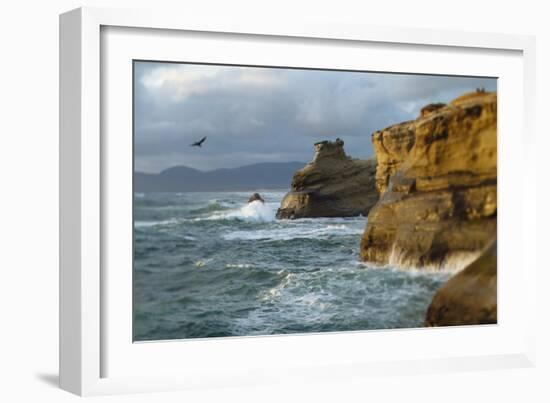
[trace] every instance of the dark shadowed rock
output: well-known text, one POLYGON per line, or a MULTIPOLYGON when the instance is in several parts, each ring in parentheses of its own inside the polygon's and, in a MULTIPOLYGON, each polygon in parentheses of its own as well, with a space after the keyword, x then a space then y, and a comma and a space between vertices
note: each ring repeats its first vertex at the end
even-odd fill
POLYGON ((446 104, 442 103, 432 103, 422 108, 420 113, 420 117, 424 117, 435 111, 442 108, 446 106, 446 104))
POLYGON ((248 204, 249 203, 256 201, 259 201, 263 203, 265 203, 264 199, 263 199, 259 193, 253 193, 248 200, 248 204))
POLYGON ((497 197, 497 146, 496 135, 497 113, 497 97, 495 93, 474 92, 466 94, 443 106, 439 104, 428 106, 416 120, 395 125, 374 133, 372 139, 377 159, 376 186, 380 194, 380 201, 371 209, 361 244, 361 257, 363 261, 405 267, 413 266, 434 268, 449 267, 462 268, 478 256, 486 244, 496 235, 497 197))
POLYGON ((436 293, 427 311, 425 326, 443 326, 489 324, 497 323, 497 242, 493 241, 481 256, 444 284, 436 293))
POLYGON ((339 139, 335 141, 324 141, 315 144, 315 155, 313 160, 294 174, 291 186, 291 191, 285 195, 277 212, 277 219, 290 219, 310 217, 339 217, 367 215, 370 209, 377 202, 378 196, 375 187, 374 176, 377 162, 373 159, 365 160, 353 159, 345 154, 343 141, 339 139))

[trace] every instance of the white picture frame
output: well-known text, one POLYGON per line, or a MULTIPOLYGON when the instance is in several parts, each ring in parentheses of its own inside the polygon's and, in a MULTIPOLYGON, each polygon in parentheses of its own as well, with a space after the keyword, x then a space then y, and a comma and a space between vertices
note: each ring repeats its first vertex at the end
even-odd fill
MULTIPOLYGON (((125 393, 220 386, 234 386, 314 380, 333 380, 384 373, 392 375, 428 372, 533 366, 535 361, 534 320, 528 313, 535 312, 535 227, 534 198, 527 198, 528 191, 515 192, 507 183, 520 181, 523 189, 535 189, 534 146, 535 41, 529 36, 357 26, 323 23, 294 24, 290 22, 265 20, 247 21, 212 20, 147 10, 123 10, 96 8, 81 8, 60 15, 60 384, 63 389, 81 395, 125 393), (395 56, 388 55, 386 64, 393 59, 395 71, 451 74, 485 72, 489 76, 498 58, 505 83, 499 90, 499 308, 499 325, 480 328, 468 328, 330 333, 322 335, 271 336, 133 344, 126 334, 128 322, 124 312, 128 299, 123 277, 111 277, 105 268, 110 258, 104 230, 109 224, 109 178, 126 174, 109 164, 109 153, 120 151, 122 160, 127 160, 132 150, 124 150, 124 143, 115 144, 104 137, 113 124, 132 125, 125 118, 128 104, 127 82, 117 85, 101 76, 117 69, 105 71, 104 57, 135 58, 124 41, 142 31, 141 43, 144 48, 156 42, 165 53, 155 53, 164 60, 170 60, 171 45, 182 39, 177 34, 193 33, 195 39, 216 33, 216 41, 242 37, 243 50, 233 49, 236 55, 218 59, 276 65, 273 54, 254 52, 244 60, 247 41, 298 44, 302 49, 316 42, 337 52, 341 48, 355 48, 341 59, 328 62, 312 53, 308 62, 297 62, 335 68, 348 67, 354 55, 368 48, 394 48, 395 56), (411 51, 427 55, 428 60, 396 65, 399 55, 411 51), (479 65, 453 67, 452 60, 465 60, 467 52, 480 60, 479 65), (501 290, 509 290, 512 285, 522 300, 514 307, 501 290), (120 121, 111 122, 106 104, 122 109, 120 121), (513 165, 508 149, 521 150, 524 163, 513 165), (121 304, 113 305, 109 296, 113 290, 122 290, 121 304), (415 354, 396 346, 390 355, 390 345, 418 345, 415 354), (448 55, 447 68, 443 57, 440 64, 430 52, 441 52, 448 55), (462 347, 453 349, 444 346, 457 340, 462 340, 462 347), (106 43, 105 32, 114 32, 114 36, 106 43), (504 215, 513 207, 517 216, 504 215), (375 345, 380 354, 368 349, 368 345, 375 345), (522 270, 506 270, 514 265, 522 270)), ((207 57, 196 52, 195 61, 207 57)), ((190 41, 189 50, 198 48, 190 41)))

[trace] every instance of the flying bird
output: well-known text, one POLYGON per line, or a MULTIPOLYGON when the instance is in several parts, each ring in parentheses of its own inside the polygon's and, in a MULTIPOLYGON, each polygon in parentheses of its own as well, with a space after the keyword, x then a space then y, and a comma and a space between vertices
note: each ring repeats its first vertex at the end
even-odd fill
POLYGON ((202 147, 202 143, 205 141, 207 137, 206 136, 204 137, 200 140, 191 144, 190 146, 193 146, 202 147))

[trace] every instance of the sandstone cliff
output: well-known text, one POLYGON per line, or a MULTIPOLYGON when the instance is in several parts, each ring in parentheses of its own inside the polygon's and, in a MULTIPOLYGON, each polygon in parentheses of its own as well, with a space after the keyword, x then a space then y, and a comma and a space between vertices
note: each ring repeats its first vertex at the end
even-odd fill
POLYGON ((375 159, 363 160, 353 159, 345 154, 343 141, 339 139, 333 142, 325 141, 315 144, 315 155, 313 160, 294 174, 291 186, 291 191, 285 195, 277 212, 277 219, 290 219, 310 217, 339 217, 363 215, 367 215, 370 209, 376 202, 378 198, 374 178, 376 163, 375 159))
POLYGON ((437 291, 428 309, 425 322, 426 326, 443 326, 489 324, 497 323, 497 244, 495 240, 479 258, 453 277, 437 291))
POLYGON ((378 163, 376 171, 376 187, 380 195, 380 201, 371 209, 361 244, 361 258, 365 261, 404 267, 410 266, 438 268, 447 267, 460 269, 473 260, 496 234, 497 196, 497 147, 496 134, 497 112, 497 98, 495 93, 476 92, 463 95, 447 105, 433 104, 423 108, 419 117, 415 120, 395 125, 373 134, 372 139, 378 163))

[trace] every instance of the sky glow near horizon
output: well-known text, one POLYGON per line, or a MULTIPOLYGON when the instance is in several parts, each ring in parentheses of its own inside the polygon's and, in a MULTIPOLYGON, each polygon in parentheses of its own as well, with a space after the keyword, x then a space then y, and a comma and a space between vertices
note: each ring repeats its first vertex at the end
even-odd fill
POLYGON ((134 119, 135 171, 156 173, 173 166, 182 165, 206 171, 222 168, 230 168, 264 162, 310 161, 313 155, 313 143, 338 137, 344 140, 346 153, 355 158, 367 158, 373 155, 371 134, 390 125, 416 118, 424 105, 435 102, 447 102, 464 93, 483 87, 488 91, 496 91, 497 79, 381 73, 333 71, 147 62, 134 62, 134 119), (202 148, 188 146, 204 136, 208 136, 202 148))

